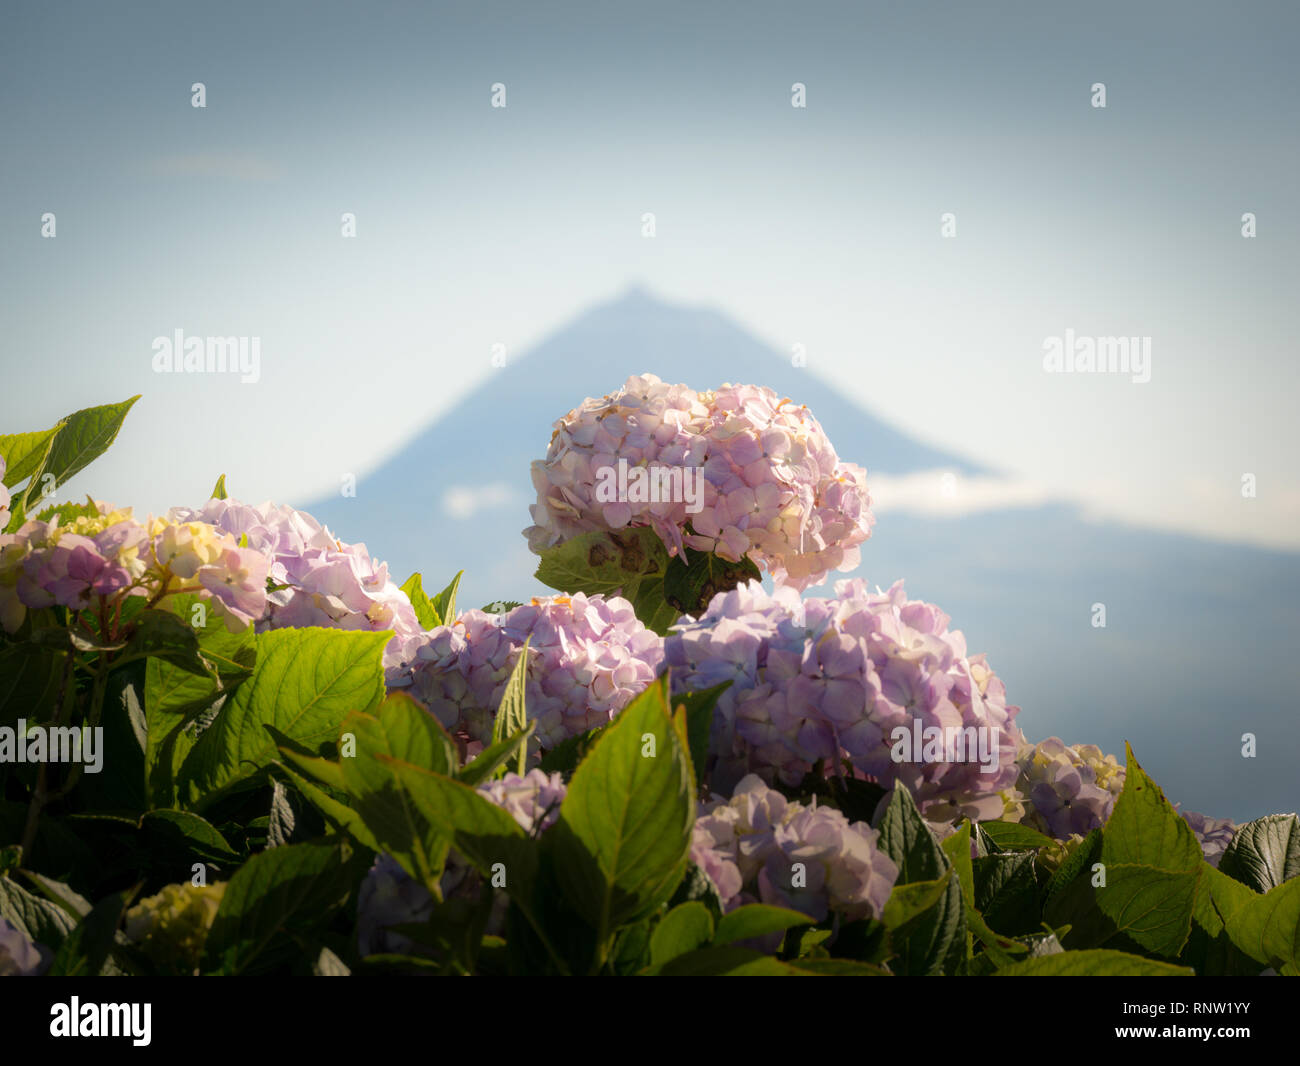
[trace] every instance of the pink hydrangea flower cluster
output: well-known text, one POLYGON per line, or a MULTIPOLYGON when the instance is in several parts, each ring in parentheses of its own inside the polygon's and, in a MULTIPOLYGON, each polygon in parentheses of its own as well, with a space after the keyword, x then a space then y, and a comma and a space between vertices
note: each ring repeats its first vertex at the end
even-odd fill
POLYGON ((620 390, 599 399, 589 399, 557 422, 546 459, 531 464, 538 499, 531 509, 534 524, 524 531, 531 549, 538 553, 586 531, 651 526, 672 555, 686 547, 712 552, 734 563, 746 557, 772 573, 774 581, 800 590, 822 582, 830 570, 851 570, 859 564, 859 545, 869 537, 874 522, 863 468, 840 461, 826 434, 805 407, 794 406, 767 387, 726 385, 715 391, 702 393, 646 375, 630 377, 620 390), (621 492, 621 499, 604 490, 621 460, 629 470, 662 471, 667 485, 698 476, 699 498, 687 501, 685 492, 621 492))
POLYGON ((319 626, 349 630, 392 631, 394 636, 385 649, 384 663, 390 685, 403 685, 416 648, 425 636, 409 598, 390 577, 386 564, 372 559, 365 545, 340 542, 309 513, 267 502, 255 507, 234 499, 211 499, 199 509, 176 508, 168 515, 175 520, 206 522, 240 539, 267 560, 270 579, 277 588, 268 594, 264 611, 257 620, 259 632, 270 628, 319 626))
POLYGON ((759 901, 795 909, 820 922, 833 912, 849 920, 880 916, 900 871, 892 859, 877 848, 878 832, 863 822, 851 823, 841 811, 830 807, 806 806, 789 800, 754 774, 741 779, 730 799, 718 795, 700 808, 691 849, 692 860, 709 876, 728 910, 747 902, 759 901))
POLYGON ((750 772, 793 785, 819 761, 830 777, 846 762, 854 775, 908 788, 927 819, 937 823, 1007 817, 1018 770, 1014 759, 1021 739, 1014 720, 1020 708, 1006 704, 1005 688, 981 655, 968 655, 962 633, 948 630, 949 617, 933 605, 907 599, 901 581, 886 592, 871 592, 861 580, 838 582, 835 598, 801 600, 788 588, 769 596, 756 581, 715 597, 699 620, 685 619, 665 640, 665 659, 677 690, 700 689, 730 680, 718 703, 711 740, 713 785, 725 788, 750 772))
MULTIPOLYGON (((410 939, 388 931, 389 926, 428 920, 434 901, 424 886, 412 878, 390 855, 379 855, 358 892, 358 942, 362 956, 381 952, 410 953, 414 947, 410 939)), ((556 822, 567 788, 561 776, 534 769, 523 776, 508 772, 503 778, 479 785, 478 793, 508 812, 528 835, 540 834, 556 822)), ((444 898, 476 898, 482 885, 476 871, 453 850, 449 855, 439 884, 444 898)), ((496 894, 488 926, 489 932, 498 932, 503 926, 507 902, 504 894, 496 894)))
POLYGON ((260 553, 241 546, 233 536, 205 522, 150 518, 140 524, 129 509, 116 510, 100 502, 94 515, 80 515, 68 522, 28 520, 14 534, 0 535, 0 624, 11 634, 22 624, 27 610, 58 606, 81 611, 99 599, 109 606, 128 596, 147 597, 151 604, 177 592, 193 592, 206 600, 222 615, 232 632, 243 628, 265 611, 268 566, 260 553))
POLYGON ((528 640, 526 704, 529 717, 537 721, 533 749, 551 749, 565 739, 608 722, 656 677, 663 657, 662 640, 638 619, 630 603, 622 598, 580 594, 539 598, 497 616, 473 609, 459 615, 454 624, 433 629, 415 653, 410 692, 428 708, 448 730, 466 743, 469 754, 490 741, 496 710, 524 644, 528 640))
POLYGON ((1125 769, 1113 755, 1106 755, 1095 745, 1068 745, 1055 736, 1036 744, 1023 744, 1017 758, 1019 769, 1017 787, 1025 798, 1026 808, 1024 822, 1058 839, 1065 839, 1075 834, 1085 834, 1105 824, 1124 785, 1125 769))

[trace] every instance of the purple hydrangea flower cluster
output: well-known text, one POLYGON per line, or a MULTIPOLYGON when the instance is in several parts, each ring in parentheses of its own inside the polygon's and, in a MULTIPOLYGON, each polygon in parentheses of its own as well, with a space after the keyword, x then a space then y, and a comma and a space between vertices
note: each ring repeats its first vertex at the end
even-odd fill
POLYGON ((496 709, 526 640, 528 647, 526 703, 529 717, 537 721, 534 749, 551 749, 565 739, 608 722, 656 677, 663 657, 663 641, 637 618, 631 604, 623 598, 580 594, 539 598, 497 616, 473 609, 459 615, 454 624, 433 629, 415 653, 411 691, 472 754, 476 746, 490 742, 496 709))
POLYGON ((1225 851, 1232 841, 1239 826, 1230 820, 1215 818, 1191 811, 1180 811, 1181 815, 1191 828, 1201 846, 1206 861, 1217 868, 1225 851))
POLYGON ((677 690, 700 689, 731 680, 718 702, 711 741, 713 785, 726 788, 750 772, 793 785, 819 761, 830 776, 846 761, 855 775, 907 787, 928 819, 935 822, 1005 817, 1018 770, 1014 759, 1021 738, 1014 719, 1020 708, 1006 704, 1005 688, 981 655, 968 655, 962 633, 948 631, 949 617, 933 605, 907 599, 900 581, 887 592, 871 592, 861 580, 838 582, 835 598, 801 600, 788 588, 769 596, 756 581, 715 597, 699 620, 685 619, 665 641, 665 659, 677 690))
POLYGON ((0 976, 41 976, 52 960, 53 952, 31 940, 23 931, 14 926, 4 918, 0 918, 0 976))
MULTIPOLYGON (((408 954, 415 948, 410 939, 389 931, 389 926, 427 921, 434 904, 431 895, 388 854, 379 855, 360 888, 358 898, 358 942, 361 955, 388 952, 408 954)), ((522 776, 508 772, 503 778, 478 786, 477 792, 511 814, 526 834, 538 834, 549 828, 557 819, 567 788, 561 776, 535 769, 522 776)), ((440 883, 443 898, 476 898, 482 885, 476 871, 454 851, 449 854, 440 883)), ((496 894, 488 931, 497 932, 503 927, 507 902, 503 894, 496 894)))
POLYGON ((401 686, 424 634, 409 598, 389 576, 387 565, 371 558, 365 545, 340 542, 309 513, 267 502, 255 507, 234 499, 211 499, 199 509, 178 508, 169 513, 174 520, 206 522, 242 540, 267 560, 271 582, 279 587, 267 595, 264 612, 258 618, 258 629, 317 626, 350 630, 391 631, 395 634, 385 649, 384 663, 390 685, 401 686))
POLYGON ((752 774, 738 784, 730 800, 718 795, 700 808, 691 849, 692 860, 711 878, 727 910, 754 900, 795 909, 820 922, 833 912, 849 920, 880 916, 899 873, 890 856, 877 849, 878 832, 862 822, 851 823, 841 811, 831 807, 806 806, 790 800, 752 774))
POLYGON ((874 522, 863 468, 840 461, 821 426, 804 407, 794 406, 766 387, 725 385, 714 392, 698 393, 684 385, 669 385, 650 374, 630 377, 618 392, 587 401, 557 421, 546 459, 532 463, 532 476, 539 500, 531 509, 534 524, 524 531, 536 553, 587 531, 651 526, 674 556, 686 547, 712 552, 734 563, 746 557, 771 572, 776 583, 800 589, 821 583, 831 569, 853 570, 874 522), (629 487, 611 496, 611 474, 616 468, 646 474, 643 493, 629 487), (653 490, 657 479, 678 491, 653 490), (688 500, 686 478, 699 494, 688 500))
POLYGON ((1026 808, 1025 822, 1058 839, 1086 833, 1105 824, 1124 785, 1125 769, 1113 755, 1104 755, 1096 745, 1067 745, 1057 737, 1051 737, 1035 745, 1024 743, 1018 756, 1019 775, 1016 786, 1025 798, 1026 808))
POLYGON ((27 610, 59 605, 76 611, 87 608, 100 597, 108 604, 127 596, 143 596, 153 604, 170 594, 190 591, 209 601, 235 632, 265 612, 267 565, 261 554, 240 545, 234 536, 203 522, 151 518, 140 524, 129 509, 117 510, 98 502, 96 515, 80 515, 68 522, 28 520, 14 534, 0 535, 0 624, 11 634, 22 624, 27 610))

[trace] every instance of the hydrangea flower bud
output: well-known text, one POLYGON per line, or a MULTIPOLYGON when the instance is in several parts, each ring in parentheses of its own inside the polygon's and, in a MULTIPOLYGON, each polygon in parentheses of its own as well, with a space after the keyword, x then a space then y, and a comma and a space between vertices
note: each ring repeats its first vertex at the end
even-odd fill
POLYGON ((140 945, 147 956, 158 966, 185 974, 192 973, 197 969, 207 937, 226 889, 226 881, 197 887, 189 883, 168 884, 158 893, 141 901, 127 912, 125 930, 129 939, 140 945))

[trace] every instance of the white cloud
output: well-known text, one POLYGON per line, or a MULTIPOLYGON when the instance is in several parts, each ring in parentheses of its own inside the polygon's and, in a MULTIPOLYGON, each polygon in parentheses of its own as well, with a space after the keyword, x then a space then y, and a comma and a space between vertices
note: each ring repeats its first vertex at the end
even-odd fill
POLYGON ((1042 487, 1020 479, 984 475, 964 476, 947 469, 933 469, 900 476, 877 474, 867 476, 873 512, 911 513, 938 516, 957 516, 987 511, 1038 507, 1050 502, 1050 497, 1042 487))
POLYGON ((443 506, 447 513, 456 519, 470 519, 479 511, 499 508, 514 501, 517 494, 507 485, 502 483, 490 483, 480 486, 452 486, 443 493, 443 506))

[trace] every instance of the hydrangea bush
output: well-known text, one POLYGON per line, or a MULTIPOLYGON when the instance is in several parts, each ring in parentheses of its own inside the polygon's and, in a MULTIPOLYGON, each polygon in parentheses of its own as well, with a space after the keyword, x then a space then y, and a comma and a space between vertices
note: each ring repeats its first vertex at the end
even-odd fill
POLYGON ((206 501, 144 518, 100 500, 60 501, 59 488, 113 441, 134 400, 76 412, 49 430, 0 437, 0 975, 372 974, 837 975, 1300 974, 1300 822, 1290 813, 1239 825, 1173 806, 1135 760, 1052 737, 1033 742, 1003 679, 938 606, 853 578, 816 597, 806 590, 856 566, 874 524, 865 470, 840 459, 811 412, 761 386, 728 384, 704 393, 645 374, 563 416, 532 476, 538 495, 525 536, 554 595, 473 610, 457 603, 459 574, 432 596, 417 573, 398 586, 384 563, 293 507, 231 499, 221 478, 206 501))

